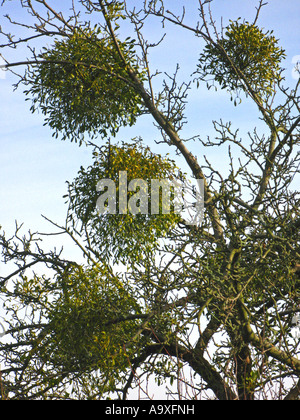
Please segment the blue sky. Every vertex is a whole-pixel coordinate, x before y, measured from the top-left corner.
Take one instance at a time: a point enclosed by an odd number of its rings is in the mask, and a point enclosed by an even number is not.
[[[6,72],[6,79],[0,78],[0,224],[10,234],[13,230],[15,221],[24,222],[25,229],[47,231],[52,229],[41,217],[41,213],[59,223],[64,223],[66,206],[62,197],[66,192],[66,180],[72,181],[81,165],[86,166],[91,162],[91,150],[77,145],[53,139],[49,128],[43,126],[43,117],[39,115],[32,115],[21,88],[15,93],[12,88],[15,78]],[[234,127],[245,133],[260,125],[257,112],[253,104],[246,100],[236,109],[230,101],[230,96],[224,92],[208,92],[204,89],[198,90],[191,91],[187,114],[189,121],[182,136],[189,137],[200,133],[204,138],[213,134],[212,120],[233,121]],[[287,85],[292,86],[295,82],[292,77],[293,57],[300,54],[300,0],[270,0],[268,6],[263,9],[258,25],[267,29],[273,29],[287,53],[286,66]],[[152,53],[152,70],[158,69],[173,72],[178,61],[181,68],[179,77],[183,79],[194,71],[201,48],[199,41],[191,34],[173,26],[167,25],[168,34],[163,44]],[[256,0],[215,0],[213,4],[213,13],[218,24],[223,16],[224,25],[239,17],[252,21],[255,15]],[[160,137],[149,118],[142,118],[134,128],[122,130],[118,138],[126,141],[136,136],[142,136],[147,143],[154,145],[154,140]],[[187,20],[191,25],[197,20],[196,11],[197,0],[167,0],[166,5],[172,7],[185,4],[187,11]],[[19,2],[13,1],[0,9],[0,24],[4,30],[11,30],[3,16],[7,12],[13,17],[17,15],[24,18],[25,14],[16,6]],[[216,165],[224,166],[224,158],[221,152],[205,151],[201,145],[192,143],[193,151],[200,157],[205,153]],[[158,22],[145,28],[148,36],[154,41],[159,39],[162,33]],[[15,61],[24,58],[25,49],[10,51],[10,57]],[[174,150],[163,146],[155,146],[155,151],[162,153],[170,152],[175,158]],[[51,4],[61,7],[62,1],[52,0]],[[141,2],[132,0],[129,2],[134,5]]]

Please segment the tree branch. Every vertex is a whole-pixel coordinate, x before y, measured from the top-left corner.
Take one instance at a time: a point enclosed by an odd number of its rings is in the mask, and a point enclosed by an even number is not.
[[[287,366],[291,367],[296,374],[300,374],[300,360],[283,351],[279,349],[267,340],[262,338],[255,334],[251,327],[249,318],[248,314],[248,310],[242,301],[240,299],[239,303],[240,313],[244,322],[244,333],[246,341],[250,343],[256,348],[266,354],[279,361]]]
[[[0,48],[11,47],[17,45],[21,43],[27,43],[32,40],[35,39],[45,36],[66,36],[68,35],[60,32],[50,31],[45,31],[47,32],[40,33],[40,34],[29,37],[28,38],[20,39],[17,41],[13,41],[13,40],[9,43],[0,45]]]
[[[289,401],[287,400],[294,401],[299,400],[300,390],[300,379],[297,384],[290,390],[288,394],[285,398],[284,400]]]
[[[149,356],[156,354],[161,354],[177,358],[185,362],[206,382],[208,386],[215,394],[219,400],[236,400],[237,396],[226,383],[221,376],[199,352],[195,351],[191,351],[182,346],[177,343],[171,343],[173,344],[166,343],[160,344],[158,343],[147,346],[142,354]]]
[[[207,202],[211,201],[212,195],[210,191],[201,167],[198,163],[196,158],[187,148],[180,138],[172,125],[167,119],[156,107],[153,102],[152,98],[145,89],[143,84],[136,73],[127,62],[120,49],[119,44],[106,11],[104,2],[103,0],[99,0],[99,3],[102,9],[102,12],[108,26],[112,38],[118,52],[123,62],[125,67],[127,67],[129,76],[143,100],[150,113],[161,128],[167,135],[172,143],[182,154],[190,168],[195,178],[204,180],[205,197],[204,198]],[[223,240],[223,230],[217,210],[215,206],[211,204],[207,205],[214,231],[215,236],[217,240]]]

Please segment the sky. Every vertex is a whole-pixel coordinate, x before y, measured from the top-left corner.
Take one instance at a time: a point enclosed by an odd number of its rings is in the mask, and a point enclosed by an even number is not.
[[[0,72],[0,224],[9,236],[13,234],[16,219],[19,223],[24,223],[24,231],[52,232],[54,228],[40,216],[46,216],[59,224],[64,224],[67,208],[63,195],[67,193],[66,181],[71,181],[76,177],[81,165],[85,167],[92,163],[92,150],[84,146],[80,148],[76,144],[53,139],[51,130],[43,125],[43,116],[30,113],[30,102],[26,102],[21,88],[14,92],[12,86],[16,81],[15,77],[9,73]],[[225,92],[215,92],[204,89],[196,90],[194,86],[190,94],[187,109],[188,123],[185,127],[182,135],[186,138],[201,134],[202,138],[213,134],[212,120],[232,121],[235,128],[240,128],[243,135],[257,127],[263,129],[256,110],[252,103],[246,100],[237,108],[230,101],[230,96]],[[274,30],[275,35],[286,50],[286,84],[291,87],[296,83],[293,72],[295,57],[300,56],[300,0],[269,0],[269,5],[263,9],[258,24],[268,30]],[[167,36],[162,44],[151,52],[151,69],[174,73],[177,62],[180,63],[179,77],[182,81],[194,71],[203,45],[190,33],[170,25],[166,25]],[[254,21],[258,0],[214,0],[212,11],[219,25],[222,17],[224,26],[231,20],[241,17],[246,20]],[[153,140],[159,140],[159,133],[150,119],[142,117],[134,128],[121,130],[117,139],[127,141],[139,135],[158,153],[170,153],[173,158],[177,159],[174,150],[162,145],[157,146]],[[27,16],[17,5],[19,1],[13,0],[0,7],[0,26],[7,32],[14,30],[2,15],[9,13],[12,18],[24,20]],[[203,150],[203,146],[198,143],[189,143],[193,151],[200,159],[204,154],[219,167],[225,169],[224,156],[222,151]],[[196,0],[166,0],[166,9],[186,4],[187,22],[192,25],[197,21]],[[60,245],[56,242],[62,238],[44,237],[44,248],[64,245],[67,257],[74,258],[77,252],[66,239]],[[157,42],[164,33],[158,20],[145,27],[145,33],[152,42]],[[9,51],[9,57],[14,61],[22,60],[26,55],[24,48]],[[68,3],[60,0],[50,0],[49,3],[58,8]],[[26,36],[26,32],[21,27],[18,31],[19,36]],[[133,5],[138,5],[142,0],[128,0]],[[0,273],[5,272],[7,268],[0,263]],[[129,28],[124,28],[124,39]]]
[[[26,102],[21,88],[13,92],[12,84],[16,81],[13,75],[1,72],[0,82],[0,224],[4,230],[11,232],[16,221],[24,223],[24,228],[35,230],[52,228],[41,218],[41,214],[63,224],[66,212],[66,206],[62,197],[67,191],[65,181],[74,179],[81,165],[86,166],[91,163],[91,150],[84,147],[79,148],[76,144],[53,139],[51,130],[43,125],[43,116],[29,112],[30,102]],[[237,109],[233,106],[227,93],[193,89],[190,95],[187,109],[188,123],[185,127],[183,135],[186,139],[200,133],[203,138],[212,133],[212,120],[223,119],[227,121],[232,120],[235,127],[248,132],[260,124],[254,105],[246,100]],[[270,0],[268,6],[263,9],[258,25],[273,30],[287,52],[286,69],[287,83],[292,84],[296,82],[292,79],[293,58],[300,54],[300,2],[296,0]],[[153,70],[159,69],[170,73],[174,72],[177,62],[181,63],[179,76],[182,80],[194,71],[201,48],[199,40],[189,33],[171,25],[166,25],[167,36],[164,43],[152,52],[150,65]],[[217,23],[223,18],[223,24],[240,17],[253,21],[258,1],[224,0],[214,0],[213,11]],[[153,126],[152,121],[143,117],[134,128],[121,131],[118,138],[125,141],[140,135],[160,153],[170,152],[175,158],[174,149],[155,145],[154,140],[159,138],[159,133]],[[13,1],[0,8],[0,25],[7,31],[13,30],[2,14],[9,13],[11,17],[23,19],[27,15],[16,5],[20,2]],[[186,4],[187,22],[193,24],[197,19],[195,5],[197,1],[168,0],[165,8]],[[157,41],[163,32],[159,21],[144,29],[151,40]],[[17,61],[25,57],[26,51],[22,49],[9,51],[11,60]],[[210,151],[204,151],[216,162],[223,164],[223,157]],[[203,151],[198,143],[191,146],[195,154],[202,155]],[[63,2],[52,0],[53,6],[61,7]],[[18,35],[25,36],[26,32],[21,28]],[[137,5],[141,2],[131,0],[130,4]]]

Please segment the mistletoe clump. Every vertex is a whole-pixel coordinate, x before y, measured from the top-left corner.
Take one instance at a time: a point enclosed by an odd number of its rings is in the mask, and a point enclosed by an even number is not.
[[[230,24],[226,29],[224,36],[216,42],[207,44],[200,58],[197,73],[199,73],[201,80],[206,80],[210,83],[218,82],[222,89],[228,89],[230,92],[249,91],[249,88],[257,94],[262,95],[269,94],[274,91],[274,82],[279,79],[281,71],[280,63],[285,56],[285,50],[278,46],[278,40],[272,35],[273,31],[264,33],[264,31],[255,25],[246,22],[242,23],[238,20]],[[213,81],[206,78],[213,75]]]

